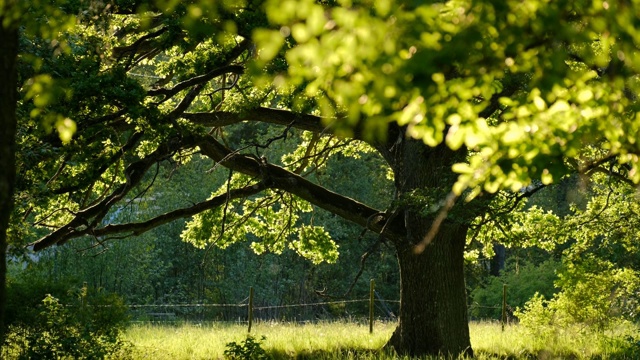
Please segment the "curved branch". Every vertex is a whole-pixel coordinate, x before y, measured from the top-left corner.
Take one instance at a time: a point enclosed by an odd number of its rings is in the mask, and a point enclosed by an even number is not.
[[[244,52],[251,47],[250,39],[245,38],[232,49],[219,64],[216,64],[217,68],[210,71],[205,74],[193,77],[187,80],[182,81],[170,89],[161,88],[149,90],[147,94],[150,96],[158,96],[163,95],[166,97],[161,101],[165,101],[184,89],[192,86],[206,83],[216,77],[229,73],[240,75],[244,72],[244,67],[240,65],[230,65]]]
[[[231,73],[241,75],[244,71],[244,67],[240,65],[227,65],[213,70],[203,75],[197,76],[181,82],[169,89],[163,88],[149,90],[147,93],[150,96],[156,96],[163,95],[166,97],[162,100],[165,101],[180,91],[195,85],[204,83],[224,74]]]
[[[130,45],[121,47],[117,47],[112,50],[112,55],[117,61],[121,60],[124,56],[128,56],[127,64],[124,67],[128,69],[131,65],[136,54],[141,53],[147,53],[155,48],[154,44],[151,44],[151,40],[156,38],[160,36],[169,30],[169,27],[165,26],[156,31],[145,35],[136,40],[135,42]]]
[[[77,122],[78,124],[78,132],[82,131],[92,126],[97,125],[106,124],[111,121],[124,120],[127,113],[127,109],[121,109],[117,111],[117,112],[105,115],[95,118],[87,119],[83,119]]]
[[[208,200],[201,202],[190,207],[174,210],[158,216],[146,221],[137,223],[117,224],[111,224],[104,227],[95,229],[87,233],[96,236],[103,236],[120,233],[130,233],[133,235],[138,235],[175,220],[182,218],[187,218],[207,210],[222,206],[228,201],[240,198],[245,198],[258,193],[268,188],[263,182],[237,189],[231,190],[227,193],[219,195]]]
[[[91,235],[97,237],[121,234],[129,234],[125,236],[136,236],[160,226],[181,218],[187,218],[207,210],[223,205],[227,201],[240,198],[245,198],[263,191],[267,188],[263,182],[238,189],[231,190],[229,192],[199,203],[187,208],[183,208],[168,212],[143,222],[119,224],[112,224],[99,228],[92,228],[88,227],[84,229],[67,233],[64,237],[60,238],[55,242],[47,241],[53,233],[31,244],[36,251],[55,244],[61,244],[71,239],[87,235]]]
[[[390,216],[355,200],[334,192],[314,183],[295,173],[261,159],[246,155],[233,152],[210,136],[202,136],[196,142],[202,153],[218,163],[230,169],[250,176],[261,177],[271,188],[283,190],[299,197],[317,206],[343,218],[382,235],[391,240],[399,240],[405,237],[404,222],[392,220],[390,224],[385,223]]]
[[[32,244],[34,252],[56,244],[62,244],[68,240],[80,236],[85,235],[89,229],[95,228],[113,206],[140,183],[148,169],[154,164],[165,159],[180,148],[190,146],[193,139],[188,139],[184,138],[179,140],[171,139],[168,142],[161,145],[152,153],[146,157],[132,163],[126,168],[125,173],[127,181],[114,190],[111,194],[96,204],[77,212],[74,217],[70,222]]]
[[[113,155],[105,162],[95,170],[91,172],[97,175],[98,178],[111,166],[121,159],[123,155],[134,147],[143,136],[143,132],[136,132],[128,139],[126,144],[124,145]],[[65,186],[52,190],[52,194],[63,194],[81,190],[86,187],[95,182],[98,179],[94,177],[89,177],[74,185]]]
[[[220,127],[239,123],[245,121],[254,121],[286,126],[321,134],[332,134],[330,125],[326,126],[323,123],[333,123],[336,119],[322,117],[313,115],[296,113],[291,111],[264,107],[259,107],[240,113],[236,113],[225,111],[190,113],[183,113],[181,117],[190,121],[195,124],[211,127]]]

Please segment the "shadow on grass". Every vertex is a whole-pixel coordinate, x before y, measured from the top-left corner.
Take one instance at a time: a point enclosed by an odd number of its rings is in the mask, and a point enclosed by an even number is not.
[[[295,353],[274,349],[266,351],[272,360],[289,360],[293,359],[300,360],[309,360],[350,359],[399,359],[394,353],[384,350],[359,349],[355,349],[339,348],[341,349],[325,350],[303,350]]]
[[[533,352],[526,350],[521,350],[516,353],[506,354],[498,354],[483,350],[479,350],[475,352],[478,359],[485,359],[516,360],[553,360],[557,359],[570,360],[576,360],[581,358],[575,353],[568,352],[558,353],[554,353],[550,351],[544,350]]]
[[[378,350],[345,348],[330,350],[304,350],[294,354],[278,350],[268,350],[267,352],[270,357],[275,360],[288,360],[292,359],[301,360],[336,360],[340,359],[377,360],[408,360],[412,359],[427,360],[438,360],[442,359],[446,360],[471,359],[463,356],[426,356],[418,357],[400,356],[390,349],[382,349]],[[482,359],[494,359],[487,357]],[[495,357],[496,360],[501,358]]]
[[[497,354],[482,350],[476,351],[476,359],[491,360],[495,359],[504,360],[556,360],[560,359],[565,360],[636,360],[640,359],[640,349],[629,348],[625,348],[604,354],[594,354],[590,356],[581,356],[578,352],[564,351],[558,353],[547,350],[541,350],[534,352],[524,350],[511,354]]]
[[[340,359],[383,360],[407,360],[411,359],[430,360],[452,360],[471,359],[466,357],[442,356],[428,356],[412,358],[405,356],[399,356],[394,352],[390,350],[354,349],[341,348],[332,350],[305,350],[294,353],[278,350],[267,350],[267,353],[270,358],[276,360],[336,360]],[[541,350],[536,352],[532,352],[524,350],[511,354],[498,354],[480,350],[476,351],[474,360],[555,360],[559,359],[568,360],[634,360],[640,359],[640,349],[627,349],[629,348],[606,354],[598,354],[588,357],[582,356],[576,352],[568,352],[556,353],[546,350]]]

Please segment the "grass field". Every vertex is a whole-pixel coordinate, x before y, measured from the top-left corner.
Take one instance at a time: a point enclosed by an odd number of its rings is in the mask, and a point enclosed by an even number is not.
[[[370,335],[368,325],[349,323],[321,323],[304,325],[269,323],[254,324],[251,334],[262,343],[262,348],[275,359],[399,359],[393,354],[379,351],[388,339],[395,327],[395,323],[376,323],[374,333]],[[623,337],[613,337],[609,334],[581,334],[576,331],[557,332],[552,336],[537,337],[516,325],[507,326],[502,333],[500,324],[481,322],[471,324],[471,340],[478,359],[633,359],[628,350],[629,343],[623,341]],[[222,359],[226,344],[232,342],[240,343],[246,338],[247,330],[245,326],[224,324],[210,324],[150,325],[132,325],[125,333],[125,339],[133,344],[133,359]],[[263,335],[266,339],[260,340]]]

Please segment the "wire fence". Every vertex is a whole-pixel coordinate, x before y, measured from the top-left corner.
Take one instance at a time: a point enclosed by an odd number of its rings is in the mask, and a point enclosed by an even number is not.
[[[133,322],[165,323],[180,322],[209,322],[247,324],[249,320],[249,304],[247,298],[243,302],[236,304],[211,304],[207,303],[128,305]],[[366,322],[369,317],[369,307],[370,299],[354,299],[348,300],[318,302],[299,304],[265,305],[254,305],[252,313],[253,321],[275,321],[280,322],[303,323],[322,321],[341,321]],[[374,303],[374,319],[385,321],[395,321],[399,312],[400,301],[383,299],[376,296]],[[471,320],[476,319],[477,310],[500,310],[503,306],[485,306],[477,304],[470,304],[468,308]],[[512,308],[507,305],[508,319],[512,318]]]
[[[252,314],[253,321],[270,321],[303,323],[319,321],[337,321],[341,320],[358,321],[366,321],[369,316],[369,307],[370,299],[354,299],[348,300],[317,302],[301,304],[259,305],[254,304]],[[249,302],[246,298],[243,302],[236,304],[211,304],[205,303],[128,305],[133,322],[224,322],[245,324],[249,322]],[[374,312],[376,319],[385,320],[396,320],[399,304],[399,300],[386,300],[378,297],[374,302],[375,307]]]
[[[300,323],[343,320],[356,321],[368,321],[370,325],[370,331],[373,332],[373,322],[377,320],[396,321],[400,306],[400,301],[384,299],[374,290],[375,285],[371,279],[369,299],[359,299],[317,302],[301,304],[256,305],[254,301],[254,290],[250,289],[249,296],[239,303],[235,304],[210,304],[204,303],[182,304],[160,304],[128,305],[133,322],[216,322],[247,323],[250,331],[252,322],[259,321],[294,322]],[[504,331],[504,325],[513,318],[513,309],[507,303],[507,286],[503,284],[502,299],[502,304],[493,306],[482,305],[475,303],[469,305],[468,309],[471,319],[478,315],[486,317],[487,310],[500,310],[500,318]]]

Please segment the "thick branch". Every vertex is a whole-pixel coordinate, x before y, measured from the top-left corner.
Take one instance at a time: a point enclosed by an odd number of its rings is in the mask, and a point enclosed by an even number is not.
[[[263,182],[246,187],[232,190],[227,193],[220,195],[187,208],[183,208],[168,212],[143,222],[119,224],[110,224],[101,228],[88,228],[68,234],[63,241],[87,235],[91,235],[95,237],[127,233],[130,235],[137,236],[160,226],[181,218],[187,218],[207,210],[215,208],[224,204],[229,200],[248,197],[259,193],[267,188]],[[34,243],[34,249],[36,244],[38,243]]]
[[[79,191],[93,183],[102,176],[103,173],[111,166],[121,159],[124,154],[135,146],[142,137],[143,133],[141,132],[137,132],[130,137],[125,145],[124,145],[114,154],[96,169],[92,171],[85,171],[93,175],[85,178],[77,184],[73,185],[65,186],[52,190],[52,193],[57,194],[61,194]]]
[[[230,65],[250,47],[251,43],[248,38],[245,38],[226,55],[223,61],[216,65],[216,68],[202,75],[196,76],[187,80],[182,81],[169,90],[164,88],[149,90],[147,95],[154,96],[164,95],[166,100],[170,98],[180,91],[192,86],[205,83],[216,77],[229,73],[240,75],[244,72],[244,67],[240,65]]]
[[[392,240],[399,240],[403,238],[405,231],[404,226],[399,220],[385,226],[386,220],[390,216],[355,200],[331,191],[279,166],[268,163],[264,160],[242,154],[234,153],[211,137],[207,136],[199,139],[197,143],[202,153],[224,166],[238,172],[257,177],[261,177],[270,187],[283,190],[295,195],[315,205],[354,223],[367,228],[372,231],[379,233]]]
[[[69,239],[86,234],[86,229],[95,228],[108,212],[112,206],[120,200],[132,189],[140,183],[148,169],[154,164],[166,158],[171,155],[180,148],[189,146],[189,140],[183,138],[181,141],[173,139],[160,146],[152,153],[146,157],[130,164],[125,171],[127,181],[116,189],[107,197],[94,205],[80,211],[76,213],[74,218],[66,225],[47,235],[32,244],[35,251],[37,251],[56,244],[62,244]]]
[[[130,57],[129,63],[134,55],[140,52],[146,52],[156,46],[149,41],[160,36],[169,30],[169,28],[165,26],[156,31],[145,35],[136,40],[133,44],[127,46],[117,47],[113,49],[113,57],[118,59],[118,60],[124,56],[129,55]]]
[[[248,110],[240,114],[224,111],[201,113],[186,113],[182,114],[182,118],[186,119],[196,124],[212,127],[220,127],[239,123],[245,121],[254,121],[287,126],[320,134],[324,133],[331,134],[330,126],[322,125],[333,120],[331,119],[323,118],[319,116],[295,113],[287,110],[260,107],[254,109]]]
[[[202,84],[224,74],[231,73],[241,75],[244,71],[244,67],[240,65],[227,65],[213,70],[203,75],[197,76],[181,82],[169,89],[162,88],[150,90],[146,93],[151,96],[155,96],[164,95],[166,99],[187,88],[195,85]]]
[[[89,119],[83,119],[82,121],[78,121],[78,133],[92,126],[97,125],[107,124],[111,121],[122,119],[124,120],[124,117],[127,113],[126,109],[122,109],[116,112],[106,115],[100,117]]]

